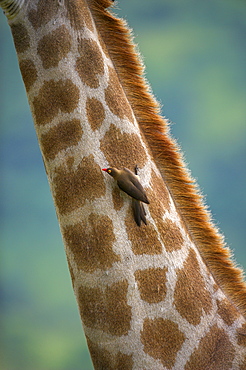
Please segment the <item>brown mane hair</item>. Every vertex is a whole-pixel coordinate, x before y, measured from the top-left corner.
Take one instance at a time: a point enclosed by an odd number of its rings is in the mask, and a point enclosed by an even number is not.
[[[131,33],[125,22],[111,14],[107,9],[113,2],[109,0],[87,0],[98,31],[105,45],[116,70],[119,79],[137,120],[141,130],[145,137],[151,150],[156,163],[186,225],[204,261],[218,284],[231,301],[241,310],[242,314],[246,315],[246,284],[243,280],[242,271],[236,267],[232,260],[231,252],[225,245],[223,236],[218,231],[212,221],[211,216],[203,202],[203,199],[195,182],[191,177],[182,157],[177,143],[170,137],[167,121],[160,116],[160,107],[151,93],[148,85],[144,77],[144,68],[132,40]]]

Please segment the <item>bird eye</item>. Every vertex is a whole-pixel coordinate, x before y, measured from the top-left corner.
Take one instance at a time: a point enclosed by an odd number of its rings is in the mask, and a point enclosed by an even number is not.
[[[111,173],[111,170],[109,168],[108,173]]]

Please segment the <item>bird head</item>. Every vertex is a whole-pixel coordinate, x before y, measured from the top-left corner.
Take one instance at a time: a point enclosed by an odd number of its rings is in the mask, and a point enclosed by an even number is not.
[[[103,168],[102,170],[106,172],[114,178],[117,176],[118,172],[119,171],[115,168]]]

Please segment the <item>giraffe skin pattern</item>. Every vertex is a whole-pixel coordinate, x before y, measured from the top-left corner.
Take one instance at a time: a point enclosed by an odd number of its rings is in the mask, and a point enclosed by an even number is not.
[[[178,210],[175,201],[160,173],[145,136],[141,130],[124,88],[121,83],[110,54],[100,34],[91,9],[94,3],[104,4],[105,1],[76,0],[68,1],[35,0],[24,3],[16,16],[9,19],[20,67],[27,93],[43,158],[61,229],[74,290],[89,349],[95,369],[198,370],[204,369],[213,370],[246,369],[246,321],[242,313],[223,291],[201,256],[189,230]],[[131,199],[117,187],[116,183],[102,173],[101,168],[106,167],[129,168],[132,172],[137,163],[139,170],[139,177],[150,203],[146,210],[147,225],[137,226],[133,219]]]

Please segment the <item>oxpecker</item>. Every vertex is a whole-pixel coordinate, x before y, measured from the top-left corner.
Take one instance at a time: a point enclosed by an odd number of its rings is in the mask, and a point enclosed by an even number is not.
[[[142,202],[149,204],[149,202],[145,192],[141,184],[138,179],[137,172],[137,167],[136,165],[135,170],[136,175],[128,169],[124,168],[120,170],[113,167],[101,169],[105,171],[116,180],[119,187],[123,191],[133,198],[132,202],[133,208],[134,218],[138,226],[142,225],[141,224],[141,219],[147,225],[145,214],[146,215]]]

